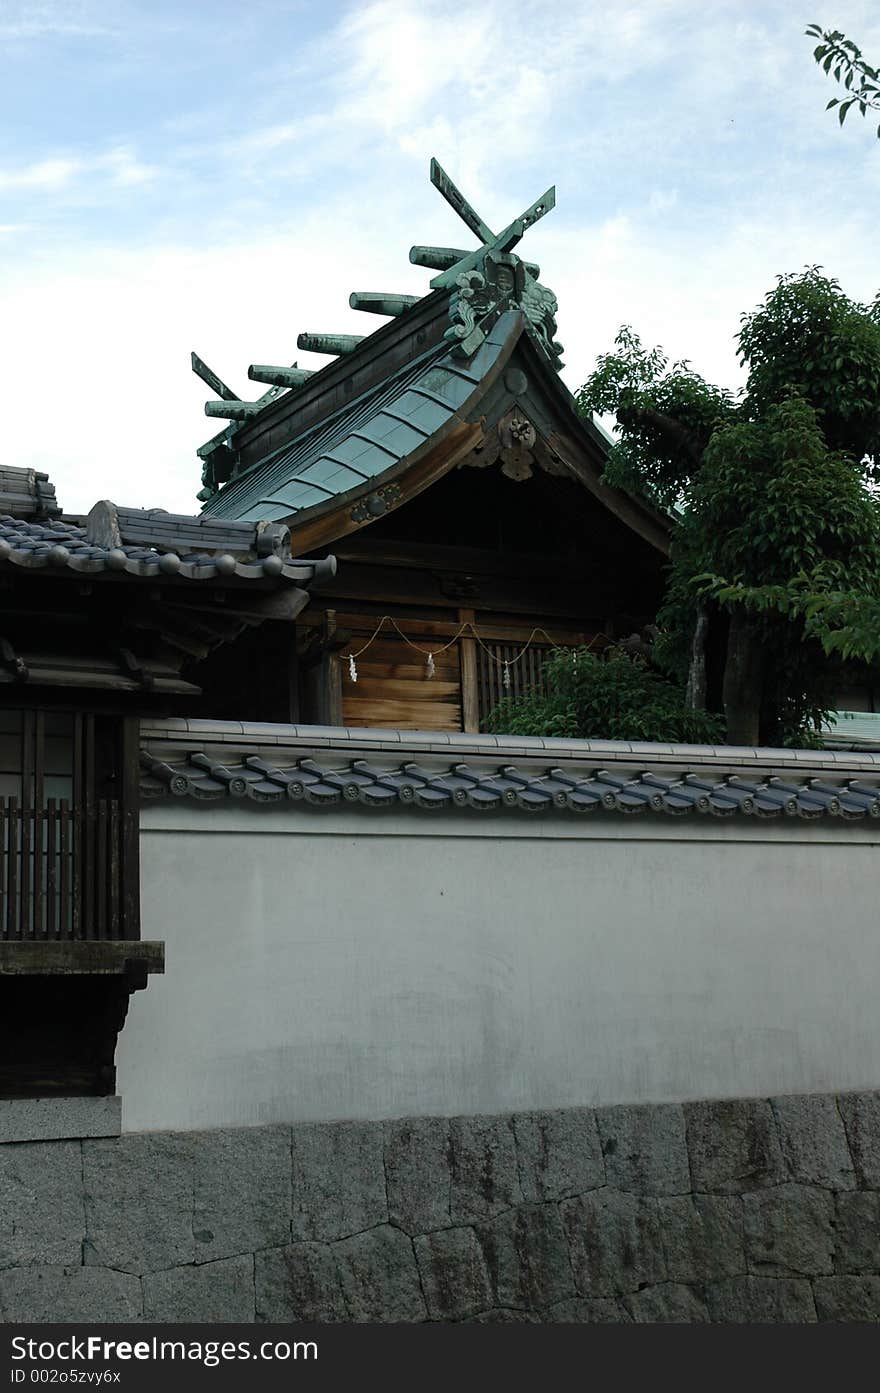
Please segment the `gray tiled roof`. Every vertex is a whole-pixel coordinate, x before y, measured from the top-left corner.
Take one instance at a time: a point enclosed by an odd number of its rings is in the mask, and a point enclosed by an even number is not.
[[[282,576],[290,581],[307,581],[313,578],[316,563],[309,561],[283,561],[275,555],[243,562],[231,556],[212,553],[158,551],[146,546],[124,545],[109,547],[89,542],[85,527],[61,518],[35,522],[0,514],[0,565],[78,575],[106,572],[121,572],[140,577],[176,576],[196,580],[223,578],[253,579]]]
[[[570,813],[604,812],[686,815],[822,818],[853,820],[880,818],[880,772],[869,778],[840,777],[836,772],[806,778],[788,770],[781,775],[744,769],[724,772],[640,763],[634,767],[547,763],[542,769],[484,761],[458,762],[389,758],[387,751],[375,751],[371,758],[297,757],[295,751],[272,760],[245,750],[218,755],[190,748],[184,758],[177,751],[146,749],[141,752],[143,796],[176,796],[202,800],[243,799],[266,804],[290,801],[310,805],[358,804],[376,808],[402,805],[425,810],[445,808]]]

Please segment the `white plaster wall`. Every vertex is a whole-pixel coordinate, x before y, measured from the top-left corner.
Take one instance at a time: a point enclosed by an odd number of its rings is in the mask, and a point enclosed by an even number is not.
[[[167,971],[134,997],[117,1055],[125,1130],[232,1125],[284,1120],[365,1118],[878,1087],[880,1083],[880,928],[876,830],[824,822],[602,817],[575,818],[212,806],[178,803],[149,807],[142,818],[143,936],[167,941]]]

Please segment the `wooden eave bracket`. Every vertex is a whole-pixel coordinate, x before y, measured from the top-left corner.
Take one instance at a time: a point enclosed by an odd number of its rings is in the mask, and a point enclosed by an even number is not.
[[[327,636],[321,636],[315,635],[304,649],[299,654],[300,660],[307,665],[317,661],[326,654],[332,654],[340,651],[351,643],[354,636],[352,630],[346,629],[339,629]]]
[[[152,690],[155,685],[155,680],[152,674],[146,671],[143,665],[129,647],[120,647],[115,650],[119,662],[120,668],[124,675],[129,676],[136,681],[146,690]]]
[[[28,668],[22,659],[15,651],[9,640],[4,637],[0,637],[0,666],[5,667],[14,680],[24,682],[28,680],[29,674]]]

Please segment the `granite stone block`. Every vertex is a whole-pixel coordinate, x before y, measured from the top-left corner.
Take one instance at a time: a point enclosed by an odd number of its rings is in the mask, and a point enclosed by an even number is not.
[[[747,1273],[744,1244],[742,1203],[738,1196],[697,1195],[659,1198],[658,1207],[667,1271],[670,1280],[679,1283],[704,1282]]]
[[[605,1185],[605,1170],[595,1112],[591,1109],[574,1108],[517,1114],[513,1121],[520,1184],[525,1201],[539,1203],[571,1197]]]
[[[387,1221],[388,1214],[383,1161],[384,1129],[380,1123],[343,1123],[298,1125],[292,1129],[292,1240],[332,1241],[352,1235]]]
[[[82,1142],[86,1216],[86,1240],[83,1250],[84,1262],[141,1274],[193,1262],[196,1253],[193,1232],[193,1148],[188,1134],[142,1134],[126,1135],[116,1140],[98,1140]]]
[[[644,1195],[684,1194],[690,1191],[691,1183],[683,1111],[680,1105],[664,1104],[601,1108],[596,1113],[608,1184],[618,1189]]]
[[[334,1250],[350,1320],[356,1322],[414,1322],[426,1320],[427,1315],[425,1300],[422,1294],[412,1241],[398,1229],[385,1225],[334,1244]]]
[[[818,1318],[821,1322],[880,1322],[880,1276],[836,1276],[815,1278],[813,1288]]]
[[[880,1115],[876,1095],[854,1094],[542,1112],[374,1123],[309,1124],[0,1144],[0,1321],[291,1323],[442,1321],[486,1323],[703,1323],[867,1321],[880,1319],[880,1187],[874,1187]]]
[[[541,1309],[576,1294],[565,1230],[557,1204],[539,1205],[524,1205],[500,1215],[490,1224],[479,1227],[478,1232],[498,1306]]]
[[[0,1273],[0,1321],[7,1323],[119,1323],[140,1322],[143,1312],[141,1281],[137,1276],[99,1268],[78,1266],[21,1266]]]
[[[632,1323],[632,1317],[625,1307],[622,1300],[610,1298],[598,1298],[591,1300],[574,1298],[559,1303],[548,1309],[542,1316],[543,1322],[575,1324],[588,1323]]]
[[[407,1119],[387,1125],[384,1159],[390,1222],[412,1235],[451,1226],[451,1146],[449,1121],[445,1119],[427,1118],[423,1119]]]
[[[240,1257],[148,1274],[143,1277],[144,1303],[145,1320],[165,1323],[253,1323],[255,1319],[254,1300],[254,1262],[252,1254]]]
[[[13,1098],[0,1100],[0,1144],[39,1140],[78,1139],[85,1137],[103,1137],[119,1135],[121,1128],[121,1098],[117,1096],[97,1097],[71,1097]]]
[[[704,1293],[712,1322],[749,1324],[762,1323],[812,1323],[816,1321],[816,1311],[810,1282],[803,1279],[746,1276],[732,1278],[707,1286]]]
[[[255,1256],[255,1300],[257,1321],[273,1323],[306,1322],[341,1322],[349,1319],[338,1272],[335,1254],[328,1244],[303,1242],[281,1248],[258,1252]]]
[[[634,1323],[708,1323],[709,1316],[705,1303],[698,1291],[684,1284],[669,1282],[650,1287],[622,1299]]]
[[[522,1202],[523,1197],[519,1182],[514,1134],[510,1120],[505,1117],[475,1116],[453,1119],[450,1126],[451,1146],[451,1216],[454,1223],[468,1223],[491,1218],[502,1211]]]
[[[0,1147],[0,1269],[20,1265],[76,1265],[82,1262],[82,1247],[85,1236],[81,1146],[77,1140],[10,1144]]]
[[[206,1262],[289,1243],[291,1228],[291,1134],[289,1126],[268,1126],[217,1130],[191,1134],[194,1163],[194,1187],[193,1228],[196,1262]]]
[[[542,1318],[537,1314],[521,1309],[495,1308],[480,1313],[472,1318],[470,1323],[489,1324],[542,1323]]]
[[[747,1099],[690,1103],[684,1105],[693,1190],[699,1192],[739,1193],[783,1182],[787,1176],[773,1115],[769,1101]]]
[[[562,1203],[561,1210],[568,1239],[571,1262],[579,1294],[589,1297],[616,1296],[637,1290],[640,1286],[666,1280],[661,1230],[656,1201],[606,1188]]]
[[[843,1094],[838,1096],[838,1104],[845,1126],[851,1154],[859,1185],[865,1188],[880,1190],[880,1092]]]
[[[838,1194],[836,1198],[836,1221],[834,1267],[835,1272],[855,1274],[870,1272],[880,1273],[880,1193],[872,1190]]]
[[[484,1255],[473,1229],[462,1227],[432,1232],[414,1239],[414,1247],[429,1317],[433,1320],[464,1320],[493,1307],[494,1301],[490,1279]]]
[[[824,1189],[791,1183],[743,1196],[744,1229],[747,1255],[750,1271],[755,1274],[813,1276],[832,1272],[835,1242],[833,1197]]]
[[[770,1100],[777,1125],[783,1158],[790,1178],[794,1181],[840,1190],[855,1188],[856,1179],[843,1122],[835,1097],[828,1095],[779,1096]]]

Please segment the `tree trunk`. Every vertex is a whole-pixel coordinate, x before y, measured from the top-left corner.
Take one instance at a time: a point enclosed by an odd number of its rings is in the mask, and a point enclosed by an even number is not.
[[[704,605],[700,605],[698,609],[691,649],[691,656],[684,703],[689,710],[706,710],[707,688],[706,651],[706,640],[708,629],[708,616]]]
[[[734,610],[730,622],[723,686],[723,700],[727,726],[727,739],[730,744],[756,746],[759,742],[760,720],[764,665],[764,652],[752,624],[744,613]]]

